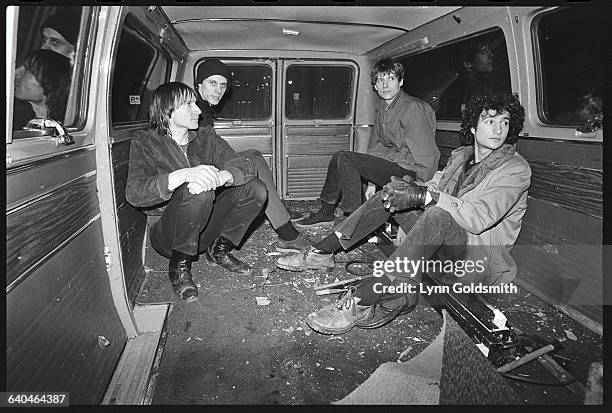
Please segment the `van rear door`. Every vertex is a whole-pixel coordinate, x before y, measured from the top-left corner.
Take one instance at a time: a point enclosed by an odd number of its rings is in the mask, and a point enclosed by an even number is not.
[[[282,179],[282,196],[286,199],[304,199],[318,196],[325,180],[328,164],[332,154],[341,150],[350,150],[353,146],[353,132],[355,100],[358,71],[357,65],[350,61],[292,60],[285,60],[280,63],[282,67],[279,92],[280,105],[279,109],[281,122],[279,134],[281,138],[278,151],[280,155],[278,172]]]

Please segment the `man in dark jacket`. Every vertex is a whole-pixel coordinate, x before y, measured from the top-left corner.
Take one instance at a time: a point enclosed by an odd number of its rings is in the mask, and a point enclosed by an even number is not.
[[[151,229],[151,244],[157,252],[169,259],[169,278],[176,294],[182,299],[189,302],[197,300],[199,292],[191,277],[191,262],[197,255],[205,253],[207,262],[216,264],[234,272],[245,274],[250,271],[250,267],[230,254],[232,247],[240,243],[252,221],[260,212],[266,200],[267,192],[264,184],[256,178],[250,161],[236,154],[226,142],[215,134],[211,127],[198,130],[200,110],[195,102],[196,96],[193,89],[179,82],[169,82],[158,87],[153,94],[149,114],[149,129],[136,132],[131,144],[126,195],[127,200],[136,207],[149,209],[160,208],[163,212],[161,218]]]
[[[387,184],[391,176],[402,176],[409,175],[421,181],[429,181],[437,169],[440,153],[435,142],[435,112],[427,103],[409,95],[402,90],[404,71],[402,64],[390,58],[382,60],[375,64],[371,72],[371,83],[381,99],[377,104],[373,129],[366,154],[348,151],[340,151],[335,153],[330,161],[325,182],[320,194],[321,206],[319,211],[296,222],[297,226],[308,227],[324,225],[333,226],[335,205],[341,198],[340,205],[346,216],[356,210],[362,203],[362,180],[368,181],[368,187],[365,193],[366,200],[374,194],[376,187]]]
[[[248,150],[238,153],[251,161],[256,175],[267,186],[268,198],[265,207],[265,214],[278,236],[277,250],[283,252],[298,252],[309,248],[311,244],[308,238],[297,230],[291,221],[290,216],[279,196],[269,167],[259,151],[255,150]],[[212,127],[214,123],[213,107],[219,104],[224,96],[232,76],[226,65],[217,59],[208,58],[197,66],[195,81],[195,88],[200,98],[198,102],[202,111],[202,118],[201,127]]]

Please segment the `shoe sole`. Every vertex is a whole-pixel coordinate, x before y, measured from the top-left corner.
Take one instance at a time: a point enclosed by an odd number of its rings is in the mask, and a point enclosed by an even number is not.
[[[320,325],[313,322],[307,318],[306,321],[307,324],[310,328],[319,333],[331,335],[339,335],[344,334],[353,329],[357,324],[357,322],[354,323],[341,330],[337,329],[333,329],[333,330],[325,328],[325,327]]]
[[[284,253],[299,253],[304,250],[303,249],[289,248],[282,248],[277,246],[276,249],[276,251]],[[307,246],[306,248],[308,248]]]
[[[282,264],[276,263],[276,266],[281,269],[293,272],[299,272],[307,270],[317,270],[321,272],[331,272],[336,267],[320,266],[308,266],[294,267]]]
[[[303,224],[296,221],[292,222],[299,228],[304,228],[325,227],[333,227],[335,222],[336,221],[327,221],[310,224]]]

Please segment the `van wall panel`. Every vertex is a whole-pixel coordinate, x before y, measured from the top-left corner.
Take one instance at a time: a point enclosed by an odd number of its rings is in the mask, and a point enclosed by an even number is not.
[[[7,295],[7,382],[11,391],[70,391],[70,404],[99,404],[126,340],[125,332],[117,315],[111,295],[102,251],[91,250],[91,246],[103,245],[101,224],[98,219],[77,236],[72,242],[43,264]],[[111,343],[107,346],[98,345],[98,336],[103,336]]]
[[[7,170],[6,179],[6,201],[7,211],[36,198],[42,196],[76,177],[82,176],[95,170],[95,153],[91,148],[87,147],[67,154],[31,163],[24,166]]]
[[[134,306],[136,298],[145,279],[144,263],[142,261],[142,250],[144,243],[145,232],[147,223],[147,218],[145,214],[137,209],[126,203],[118,213],[120,233],[120,240],[126,287],[130,304]]]
[[[142,259],[142,250],[147,222],[146,215],[128,203],[125,196],[129,165],[129,155],[131,143],[130,137],[135,130],[126,130],[117,133],[112,148],[112,156],[114,179],[114,187],[119,229],[120,244],[122,253],[122,260],[124,272],[125,284],[130,304],[133,308],[137,296],[144,281],[145,275]]]
[[[96,216],[100,212],[96,190],[96,175],[82,177],[63,187],[51,192],[46,196],[7,214],[7,285],[14,281],[25,271],[75,233]]]

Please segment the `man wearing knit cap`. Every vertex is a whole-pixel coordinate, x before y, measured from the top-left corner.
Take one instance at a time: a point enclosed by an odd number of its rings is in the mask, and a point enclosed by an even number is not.
[[[265,211],[267,217],[278,236],[277,249],[282,252],[297,252],[310,248],[310,242],[307,237],[294,227],[289,215],[277,192],[270,168],[258,150],[249,150],[238,154],[250,160],[258,178],[265,183],[268,193],[268,199]],[[214,127],[213,107],[219,104],[227,89],[228,84],[231,80],[231,74],[226,65],[217,59],[208,58],[197,66],[195,80],[195,89],[199,95],[198,102],[202,110],[202,127]]]
[[[41,49],[51,50],[61,54],[73,61],[78,37],[80,22],[80,7],[67,8],[60,13],[49,16],[45,22],[41,26],[41,30],[42,42]]]

